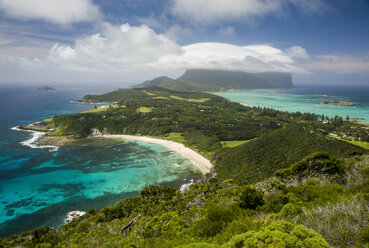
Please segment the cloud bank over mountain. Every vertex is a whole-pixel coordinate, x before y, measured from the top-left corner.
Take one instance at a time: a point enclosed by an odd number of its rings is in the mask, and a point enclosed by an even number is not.
[[[54,44],[46,57],[31,60],[27,58],[6,56],[0,57],[3,63],[12,63],[24,70],[36,70],[40,73],[48,73],[51,69],[73,73],[89,72],[90,76],[96,73],[106,73],[109,80],[119,80],[123,77],[132,78],[136,77],[136,80],[143,80],[148,78],[140,78],[140,71],[146,71],[151,77],[161,75],[157,73],[181,73],[185,70],[193,68],[238,70],[254,72],[267,71],[278,71],[300,73],[308,72],[296,65],[295,59],[301,57],[306,59],[306,51],[300,47],[293,47],[284,51],[267,44],[257,45],[240,46],[223,43],[211,42],[197,43],[181,46],[163,34],[158,34],[152,29],[145,25],[133,26],[125,24],[116,27],[106,22],[100,32],[78,39],[71,45]]]

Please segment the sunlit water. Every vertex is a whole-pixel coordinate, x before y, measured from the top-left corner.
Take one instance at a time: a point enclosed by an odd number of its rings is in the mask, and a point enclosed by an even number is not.
[[[93,208],[99,209],[122,199],[135,196],[146,186],[153,184],[169,185],[178,188],[200,178],[201,174],[193,164],[178,154],[158,145],[139,142],[102,139],[92,142],[84,142],[54,149],[50,147],[39,148],[24,146],[32,142],[23,142],[38,134],[10,129],[15,126],[30,123],[51,117],[55,114],[63,114],[83,111],[92,107],[91,105],[72,103],[71,100],[77,100],[87,93],[96,93],[104,91],[87,92],[83,90],[58,89],[57,91],[38,91],[33,87],[0,87],[0,94],[0,202],[0,236],[6,236],[42,226],[57,226],[63,224],[67,212],[75,210],[87,210]]]
[[[323,114],[330,117],[334,117],[336,115],[346,118],[347,115],[351,118],[359,118],[361,122],[369,123],[369,86],[297,86],[293,89],[273,90],[240,90],[221,93],[217,93],[217,95],[222,96],[232,101],[241,103],[250,106],[257,106],[277,109],[283,111],[296,112],[298,111],[303,113],[306,112],[319,114]],[[337,100],[341,100],[353,102],[356,106],[345,106],[323,105],[319,104],[320,102],[329,101],[335,101]]]

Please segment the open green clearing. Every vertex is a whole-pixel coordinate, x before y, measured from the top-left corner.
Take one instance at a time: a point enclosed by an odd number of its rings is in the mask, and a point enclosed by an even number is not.
[[[152,108],[141,106],[143,107],[139,107],[136,111],[139,113],[150,113],[152,110]]]
[[[116,104],[114,104],[109,106],[103,107],[99,107],[91,108],[91,109],[84,112],[81,113],[96,113],[106,111],[110,109],[118,108],[123,107],[126,107],[124,106],[120,106]]]
[[[332,137],[342,141],[344,141],[352,144],[366,149],[369,149],[369,142],[360,141],[350,138],[344,138],[336,136],[330,135],[328,136],[331,137]]]
[[[236,140],[234,141],[222,141],[220,142],[224,148],[233,148],[248,142],[252,140]]]

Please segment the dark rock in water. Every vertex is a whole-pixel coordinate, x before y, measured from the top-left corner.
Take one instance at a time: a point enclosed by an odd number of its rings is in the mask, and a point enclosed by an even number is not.
[[[43,86],[41,87],[40,87],[36,90],[40,90],[41,92],[41,90],[46,91],[53,90],[57,90],[53,88],[48,86]]]

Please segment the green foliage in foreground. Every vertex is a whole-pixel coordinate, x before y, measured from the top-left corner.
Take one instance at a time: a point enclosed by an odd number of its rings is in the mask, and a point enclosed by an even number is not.
[[[156,185],[145,188],[138,197],[117,202],[114,206],[106,207],[99,211],[91,210],[84,216],[59,228],[42,228],[16,236],[0,239],[0,247],[171,247],[318,247],[365,247],[368,241],[368,228],[369,222],[367,214],[369,209],[368,185],[369,157],[364,156],[346,159],[343,173],[345,179],[335,182],[336,174],[325,175],[332,180],[308,178],[304,181],[288,184],[274,177],[254,185],[241,186],[229,180],[221,182],[215,178],[192,185],[187,191],[181,192],[169,187]],[[134,225],[122,232],[122,228],[133,221]]]
[[[198,247],[200,248],[204,247],[225,248],[236,248],[243,247],[247,248],[264,247],[281,247],[292,248],[296,247],[305,248],[327,248],[331,247],[322,236],[313,230],[308,229],[302,225],[295,225],[286,221],[278,221],[263,228],[259,231],[251,231],[232,237],[230,241],[223,245],[217,245],[205,243],[196,243],[180,247],[183,248],[194,248]]]

